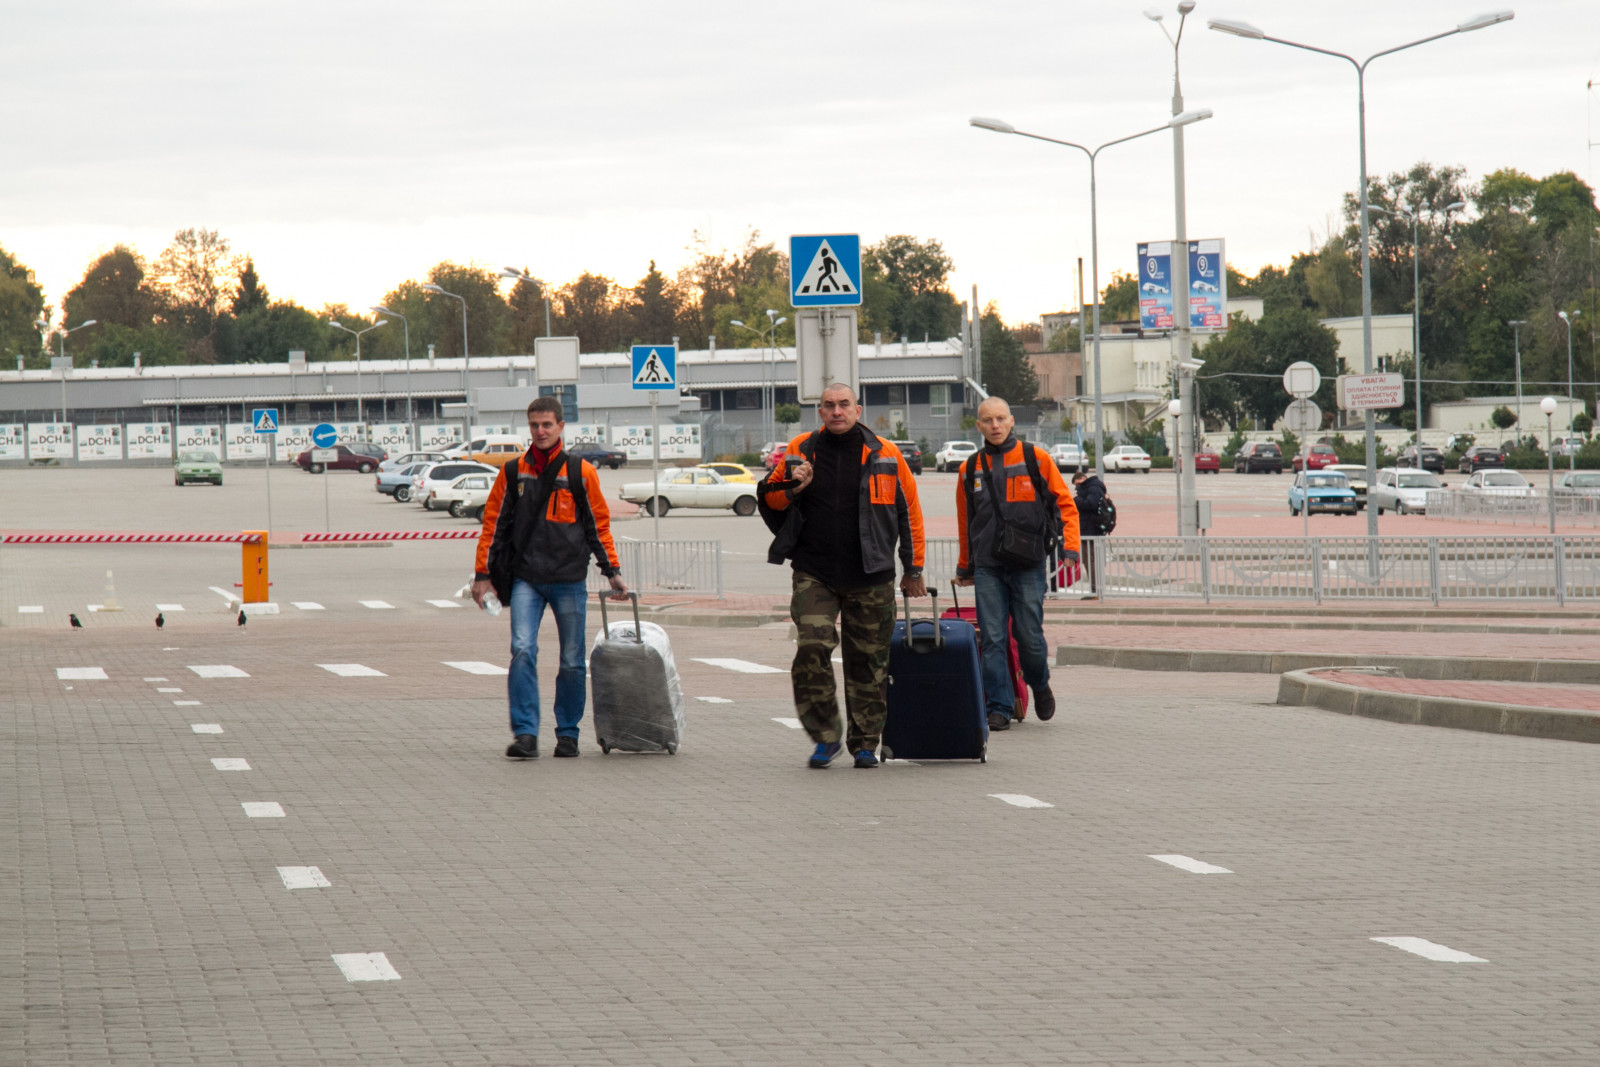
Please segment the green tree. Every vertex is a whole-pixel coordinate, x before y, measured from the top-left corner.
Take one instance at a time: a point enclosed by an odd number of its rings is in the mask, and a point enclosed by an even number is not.
[[[261,284],[252,259],[247,257],[239,273],[237,286],[234,292],[231,305],[231,312],[236,318],[270,305],[270,298],[268,292]]]
[[[1516,425],[1517,421],[1516,413],[1508,406],[1503,405],[1495,408],[1491,413],[1490,421],[1498,430],[1505,431]]]
[[[631,289],[622,311],[625,321],[628,343],[659,344],[669,343],[675,335],[679,312],[675,293],[657,267],[655,261],[651,260],[647,274]]]
[[[1102,290],[1102,318],[1108,321],[1131,321],[1139,318],[1139,287],[1138,278],[1134,275],[1114,270],[1110,281]]]
[[[487,354],[504,353],[511,333],[511,312],[499,291],[499,273],[477,265],[463,265],[445,261],[430,268],[428,281],[465,300],[468,353]],[[433,310],[420,332],[416,321],[412,321],[413,344],[433,342],[439,358],[459,358],[463,353],[461,301],[430,293],[427,301]],[[386,337],[383,342],[387,350],[394,346],[395,337]],[[381,333],[396,334],[400,331],[388,330]],[[386,303],[395,310],[405,310]]]
[[[616,284],[611,279],[585,272],[558,291],[560,331],[562,335],[579,337],[580,350],[587,352],[615,351],[619,348],[618,307],[619,302]]]
[[[69,325],[93,319],[102,324],[113,324],[137,331],[153,323],[160,307],[160,296],[153,288],[147,275],[145,262],[133,249],[120,244],[96,259],[87,269],[83,278],[67,293],[62,302],[63,316]]]
[[[217,317],[214,342],[219,362],[236,363],[282,363],[290,350],[306,351],[308,360],[354,359],[354,344],[349,335],[329,328],[326,320],[291,302],[283,302],[254,308],[236,317],[225,315]],[[367,334],[363,339],[362,350],[363,359],[389,358],[378,346],[377,338],[396,342],[397,349],[404,350],[397,323],[392,327]],[[371,323],[360,319],[340,308],[340,321],[355,330]]]
[[[530,354],[535,351],[537,339],[546,335],[545,301],[549,295],[548,288],[542,280],[530,276],[519,279],[513,284],[507,303],[511,321],[509,344],[511,352],[517,354]]]
[[[727,328],[728,319],[737,318],[749,323],[764,315],[764,308],[788,308],[788,259],[769,242],[761,243],[759,231],[751,229],[738,253],[712,249],[706,236],[697,230],[690,246],[695,258],[678,274],[674,288],[679,311],[677,332],[684,348],[704,348],[715,335],[719,346],[736,346],[751,343],[733,335],[741,331]],[[736,305],[739,311],[725,310]]]
[[[990,395],[1004,399],[1014,406],[1034,401],[1038,392],[1038,378],[1019,341],[1000,318],[996,305],[992,302],[985,311],[981,320],[983,385]]]
[[[153,271],[162,301],[157,316],[184,338],[189,358],[196,363],[210,363],[216,359],[211,334],[227,288],[227,279],[239,272],[239,259],[231,252],[229,242],[216,231],[192,227],[177,231],[171,243],[156,260]]]
[[[1226,334],[1217,335],[1204,349],[1205,366],[1203,387],[1199,392],[1202,415],[1219,423],[1237,426],[1246,417],[1268,426],[1280,418],[1289,400],[1282,386],[1281,374],[1293,362],[1304,360],[1316,366],[1323,376],[1323,385],[1313,400],[1326,411],[1334,409],[1336,378],[1337,341],[1332,331],[1322,327],[1313,313],[1300,307],[1266,315],[1258,322],[1237,319]]]
[[[0,247],[0,355],[12,362],[17,355],[24,356],[26,366],[39,367],[48,365],[39,328],[34,324],[48,313],[42,288],[34,282],[32,271]]]
[[[913,340],[946,338],[958,334],[961,318],[959,303],[947,287],[953,263],[939,241],[901,234],[889,236],[863,250],[863,305],[861,323],[864,333],[881,332],[888,337]]]
[[[1078,326],[1071,326],[1061,330],[1055,331],[1049,341],[1048,351],[1055,352],[1081,352],[1081,333]]]
[[[775,420],[781,424],[790,425],[800,422],[802,415],[800,405],[793,403],[783,403],[777,405],[775,409]]]

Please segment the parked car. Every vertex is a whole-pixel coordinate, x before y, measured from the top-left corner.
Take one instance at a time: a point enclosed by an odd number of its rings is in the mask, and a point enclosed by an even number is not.
[[[780,441],[776,442],[769,442],[763,445],[760,454],[760,459],[763,465],[770,470],[773,465],[768,462],[769,458],[774,451],[781,451],[786,448],[787,442]]]
[[[1436,447],[1424,445],[1420,447],[1420,468],[1429,471],[1442,475],[1444,473],[1445,461],[1443,452]],[[1413,445],[1402,450],[1396,461],[1396,468],[1417,468],[1419,464],[1417,456],[1418,446]]]
[[[456,479],[467,474],[487,472],[491,474],[499,474],[499,468],[470,461],[453,460],[424,466],[416,471],[412,478],[411,499],[420,503],[425,510],[432,510],[430,495],[433,491],[448,485]]]
[[[1575,456],[1585,443],[1582,437],[1575,436],[1553,437],[1551,445],[1551,455],[1559,457]]]
[[[597,444],[583,444],[575,446],[568,451],[575,457],[589,463],[597,469],[602,466],[615,470],[625,466],[627,462],[626,452]]]
[[[1086,454],[1078,444],[1070,443],[1059,443],[1052,448],[1050,454],[1059,471],[1066,473],[1083,469],[1088,465]]]
[[[757,509],[756,488],[755,484],[730,482],[714,471],[698,468],[682,468],[661,473],[657,481],[625,484],[619,491],[619,499],[640,505],[645,514],[664,515],[672,508],[730,508],[739,516],[755,515]]]
[[[311,449],[297,455],[296,462],[302,469],[315,474],[324,473],[324,469],[341,470],[355,470],[364,474],[374,472],[387,457],[387,452],[379,446],[361,442],[335,444],[333,450],[336,457],[330,462],[313,462]]]
[[[1464,451],[1473,446],[1476,439],[1474,434],[1468,433],[1458,433],[1450,436],[1446,441],[1445,452]]]
[[[1292,470],[1299,473],[1302,469],[1319,470],[1338,464],[1339,459],[1332,445],[1319,443],[1310,446],[1309,451],[1303,454],[1296,454],[1291,462]]]
[[[1304,509],[1308,514],[1317,512],[1355,515],[1358,509],[1355,496],[1344,476],[1336,471],[1298,472],[1288,492],[1288,501],[1292,515],[1298,516]]]
[[[711,470],[721,475],[730,482],[755,484],[758,480],[758,476],[747,468],[739,464],[728,462],[712,462],[698,465],[697,469]]]
[[[208,450],[180,450],[174,465],[174,485],[179,487],[195,482],[205,482],[219,486],[223,485],[223,473],[220,460],[216,453]]]
[[[916,442],[909,440],[892,440],[891,442],[899,449],[912,475],[918,475],[922,474],[923,461],[921,449]]]
[[[1106,471],[1140,471],[1149,474],[1151,466],[1151,458],[1145,450],[1135,445],[1120,445],[1107,452],[1104,464]]]
[[[1600,496],[1600,472],[1588,471],[1577,471],[1564,474],[1553,490],[1557,496]]]
[[[375,477],[375,488],[378,493],[391,496],[398,502],[404,503],[411,501],[412,491],[412,477],[428,463],[414,463],[400,468],[380,468]]]
[[[463,474],[447,484],[430,490],[425,506],[427,510],[447,510],[452,517],[460,518],[464,516],[481,517],[495,479],[495,474],[488,471]]]
[[[1520,473],[1510,470],[1491,470],[1479,470],[1470,476],[1460,490],[1465,493],[1522,498],[1528,498],[1534,495],[1532,487]]]
[[[969,457],[978,451],[978,445],[969,441],[946,441],[935,454],[935,470],[940,471],[955,471]]]
[[[1338,464],[1323,469],[1327,471],[1334,471],[1344,474],[1352,490],[1356,496],[1358,510],[1366,507],[1368,499],[1368,484],[1366,478],[1366,467],[1361,464]]]
[[[1220,474],[1221,462],[1220,454],[1208,448],[1202,447],[1194,452],[1193,459],[1193,466],[1196,473],[1207,473]]]
[[[1505,467],[1505,457],[1497,446],[1475,446],[1467,449],[1459,463],[1459,471],[1468,475],[1484,469],[1496,469]]]
[[[442,462],[447,458],[443,452],[433,451],[414,451],[385,459],[379,466],[380,471],[390,470],[430,462]]]
[[[1426,512],[1428,491],[1447,487],[1437,476],[1426,470],[1399,469],[1391,467],[1378,471],[1376,483],[1369,492],[1369,499],[1379,515],[1391,509],[1399,514],[1422,514]]]
[[[765,451],[763,455],[763,464],[769,472],[778,468],[783,462],[787,447],[787,443],[779,443],[770,449]]]
[[[1277,444],[1270,442],[1246,442],[1237,452],[1234,459],[1234,472],[1246,474],[1260,472],[1282,473],[1283,463],[1281,452]]]
[[[527,450],[520,438],[513,435],[488,435],[470,442],[465,450],[467,458],[479,463],[500,468],[507,462],[517,459]]]

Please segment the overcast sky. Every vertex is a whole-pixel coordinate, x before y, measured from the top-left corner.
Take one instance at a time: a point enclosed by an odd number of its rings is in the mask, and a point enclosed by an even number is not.
[[[911,234],[940,240],[955,262],[954,286],[964,299],[973,284],[1013,322],[1076,304],[1075,261],[1090,254],[1087,163],[1078,151],[969,128],[970,115],[999,116],[1026,130],[1094,145],[1164,123],[1170,106],[1173,51],[1139,0],[1014,0],[983,5],[947,0],[863,0],[850,4],[704,2],[302,0],[59,0],[10,7],[4,38],[6,165],[0,172],[0,244],[35,270],[54,307],[99,252],[126,241],[153,259],[179,227],[214,227],[254,260],[271,294],[316,308],[333,301],[364,308],[440,260],[523,265],[558,285],[586,268],[632,285],[654,260],[669,274],[685,263],[695,230],[732,249],[752,227],[784,247],[789,233]],[[1358,173],[1355,71],[1344,61],[1206,30],[1206,17],[1246,19],[1272,35],[1365,55],[1443,30],[1492,7],[1494,0],[1354,0],[1341,4],[1248,0],[1200,0],[1182,41],[1185,104],[1217,115],[1187,130],[1189,237],[1225,237],[1228,259],[1248,274],[1306,249],[1332,224]],[[1369,171],[1386,174],[1419,160],[1464,165],[1473,179],[1505,166],[1539,176],[1568,168],[1593,184],[1589,143],[1600,131],[1600,12],[1596,0],[1536,0],[1518,7],[1515,21],[1376,60],[1368,73]],[[1135,242],[1169,236],[1174,222],[1170,133],[1108,148],[1098,163],[1101,277],[1133,267]]]

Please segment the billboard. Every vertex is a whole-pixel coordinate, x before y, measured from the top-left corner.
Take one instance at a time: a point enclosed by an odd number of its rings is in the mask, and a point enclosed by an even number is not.
[[[701,453],[700,424],[674,424],[661,427],[660,457],[678,459],[687,458],[700,459]]]
[[[222,436],[221,427],[216,425],[191,424],[178,426],[173,445],[178,449],[194,449],[209,450],[217,453],[220,460],[222,451]]]
[[[7,460],[25,460],[27,438],[24,426],[20,424],[0,424],[0,461]]]
[[[459,424],[419,424],[417,446],[418,450],[433,450],[446,448],[461,442],[461,429]]]
[[[254,459],[264,460],[269,459],[270,437],[275,435],[255,434],[253,423],[230,423],[225,426],[226,460],[231,461]]]
[[[1221,239],[1201,239],[1188,241],[1189,278],[1187,299],[1190,327],[1195,330],[1218,330],[1226,328],[1227,283],[1225,253],[1225,242]],[[1140,243],[1137,247],[1140,325],[1145,330],[1169,330],[1175,328],[1173,283],[1171,261],[1173,241]]]
[[[173,439],[170,424],[130,424],[126,425],[125,440],[128,459],[160,459],[171,460],[173,453]]]
[[[607,440],[606,426],[602,424],[587,424],[566,422],[563,432],[564,446],[569,448],[584,445],[605,445]]]
[[[611,428],[611,446],[624,452],[630,461],[638,459],[651,459],[653,454],[652,443],[652,431],[649,425],[641,426],[615,426]]]
[[[73,427],[67,424],[45,423],[43,424],[27,424],[28,459],[32,460],[49,459],[70,459],[73,454]]]
[[[373,424],[372,429],[372,442],[392,453],[403,453],[411,450],[411,437],[409,424],[403,423],[397,424]]]
[[[121,425],[78,425],[76,429],[77,453],[80,462],[123,460],[123,435]]]
[[[311,434],[315,424],[304,423],[294,424],[282,423],[279,428],[276,458],[281,461],[294,462],[301,453],[312,448]]]

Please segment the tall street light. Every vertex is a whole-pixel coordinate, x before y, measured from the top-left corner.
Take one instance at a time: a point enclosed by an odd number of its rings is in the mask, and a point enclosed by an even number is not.
[[[1526,320],[1507,320],[1507,324],[1514,329],[1515,375],[1517,410],[1517,432],[1519,439],[1523,432],[1521,420],[1522,410],[1522,385],[1520,355],[1520,327],[1526,324]]]
[[[361,335],[388,324],[387,320],[381,320],[368,327],[358,331],[345,326],[336,320],[330,320],[329,325],[335,328],[351,334],[356,338],[356,388],[358,408],[358,425],[364,425],[364,417],[363,400],[361,384]]]
[[[729,320],[731,325],[736,326],[767,340],[767,351],[772,351],[772,360],[773,372],[769,375],[764,351],[762,389],[762,410],[763,422],[762,433],[768,442],[776,439],[775,397],[775,343],[775,332],[777,327],[787,321],[787,317],[780,317],[775,309],[767,309],[766,314],[769,319],[769,327],[765,330],[750,327],[740,320]],[[770,424],[768,420],[768,404],[769,400],[768,383],[769,376],[773,379],[773,388],[770,396],[772,412]]]
[[[535,283],[539,280],[526,270],[521,270],[507,266],[499,272],[499,277],[512,279],[521,282]],[[545,337],[552,337],[550,300],[547,294],[543,299],[545,315]]]
[[[1195,408],[1192,372],[1186,369],[1193,359],[1192,350],[1188,245],[1186,229],[1186,198],[1184,136],[1182,126],[1173,126],[1173,139],[1175,218],[1175,244],[1171,258],[1177,350],[1174,384],[1183,410],[1178,419],[1178,434],[1191,442],[1176,456],[1180,536],[1196,536],[1198,532],[1196,480],[1192,457],[1195,434]],[[1144,11],[1146,17],[1157,24],[1173,46],[1174,82],[1170,113],[1176,117],[1184,112],[1180,73],[1180,46],[1186,17],[1196,6],[1195,0],[1180,0],[1177,6],[1179,25],[1175,36],[1166,29],[1161,12],[1151,9]],[[1189,463],[1182,462],[1184,454],[1190,457]]]
[[[1361,260],[1363,339],[1363,373],[1371,374],[1373,370],[1369,216],[1364,77],[1367,66],[1377,58],[1457,34],[1479,30],[1514,18],[1514,11],[1504,10],[1478,16],[1459,24],[1453,29],[1377,52],[1361,62],[1343,53],[1271,36],[1247,22],[1223,19],[1208,20],[1208,28],[1248,39],[1265,40],[1345,60],[1355,68],[1358,80],[1359,174],[1358,183]],[[1368,408],[1364,413],[1366,473],[1369,485],[1376,485],[1376,437],[1374,413]],[[1367,511],[1368,536],[1378,536],[1376,509],[1369,507]]]
[[[1421,470],[1421,457],[1423,418],[1421,392],[1421,357],[1420,328],[1421,306],[1420,302],[1419,241],[1420,210],[1413,212],[1397,207],[1390,209],[1369,206],[1370,211],[1392,214],[1411,222],[1413,230],[1413,299],[1414,345],[1413,349],[1415,380],[1414,392],[1417,459],[1417,467]],[[1457,201],[1446,206],[1442,211],[1447,221],[1450,214],[1466,207],[1465,202]]]
[[[62,411],[61,418],[64,425],[67,421],[67,412],[66,389],[67,372],[64,347],[66,337],[77,330],[97,324],[97,320],[91,319],[70,328],[58,331],[58,352],[62,361],[60,365],[62,385]],[[34,323],[41,331],[48,328],[48,322],[42,318]]]
[[[1547,447],[1547,493],[1549,516],[1549,526],[1552,537],[1555,533],[1555,500],[1553,490],[1553,449]],[[1547,423],[1547,435],[1546,442],[1548,446],[1553,430],[1551,424],[1551,419],[1558,405],[1554,398],[1547,396],[1540,403],[1540,409],[1546,415]]]
[[[1212,117],[1211,109],[1199,109],[1173,117],[1166,124],[1107,142],[1092,150],[1081,144],[1022,131],[1001,119],[976,117],[969,120],[969,125],[999,133],[1016,135],[1073,148],[1085,153],[1089,162],[1091,210],[1091,241],[1092,309],[1095,427],[1095,467],[1097,477],[1104,474],[1103,455],[1104,429],[1101,372],[1100,315],[1100,292],[1098,284],[1098,253],[1096,163],[1099,153],[1109,147],[1169,129],[1183,126]]]
[[[434,283],[424,283],[419,287],[425,291],[458,300],[461,306],[463,337],[463,374],[464,404],[471,405],[470,385],[470,359],[468,343],[467,306],[463,296],[449,292]],[[470,417],[464,429],[463,440],[471,441]]]
[[[394,317],[402,320],[404,332],[404,347],[406,364],[407,420],[411,430],[413,447],[416,447],[415,419],[411,378],[411,364],[409,352],[409,321],[406,315],[392,310],[383,305],[375,305],[370,308],[370,312]]]
[[[1567,406],[1569,421],[1567,448],[1569,452],[1569,470],[1575,470],[1575,450],[1571,441],[1573,415],[1571,406],[1574,396],[1572,330],[1573,321],[1581,314],[1581,310],[1558,311],[1558,317],[1566,324],[1568,356],[1568,395]]]

